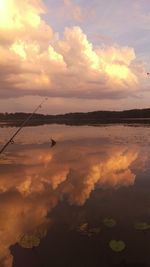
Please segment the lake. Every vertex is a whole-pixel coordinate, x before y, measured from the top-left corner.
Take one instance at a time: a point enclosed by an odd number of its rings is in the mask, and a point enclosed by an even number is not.
[[[10,144],[4,153],[0,155],[0,267],[77,267],[142,266],[150,266],[150,127],[126,125],[92,126],[45,125],[33,127],[25,127],[14,140],[14,144]],[[11,127],[1,127],[0,132],[0,147],[6,142],[17,128]],[[51,137],[56,141],[56,145],[51,147]]]

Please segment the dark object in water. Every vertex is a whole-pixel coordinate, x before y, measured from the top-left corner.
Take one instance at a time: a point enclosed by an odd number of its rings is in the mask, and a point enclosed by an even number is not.
[[[51,147],[55,146],[56,145],[56,141],[52,139],[51,140]]]

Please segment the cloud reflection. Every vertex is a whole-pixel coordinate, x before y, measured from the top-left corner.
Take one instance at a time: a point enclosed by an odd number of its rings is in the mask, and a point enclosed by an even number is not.
[[[140,152],[137,146],[130,147],[98,144],[97,142],[93,143],[89,141],[88,145],[83,142],[77,142],[75,141],[70,144],[61,143],[56,149],[52,150],[42,145],[35,146],[33,145],[29,148],[18,148],[14,155],[11,155],[7,167],[1,163],[0,167],[1,171],[0,180],[0,206],[1,210],[0,219],[1,223],[0,228],[1,235],[0,256],[1,266],[8,267],[12,267],[12,257],[9,250],[10,246],[18,242],[19,237],[41,226],[50,224],[51,220],[47,219],[47,215],[61,200],[64,195],[67,196],[68,202],[75,205],[83,205],[90,196],[91,192],[97,187],[110,187],[117,188],[121,186],[126,186],[133,185],[136,177],[136,169],[139,169]],[[144,164],[140,166],[143,168]]]

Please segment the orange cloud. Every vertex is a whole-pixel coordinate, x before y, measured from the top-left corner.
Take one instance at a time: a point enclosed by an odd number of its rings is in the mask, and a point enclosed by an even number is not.
[[[6,168],[1,160],[0,191],[0,206],[1,210],[0,219],[1,223],[0,228],[1,234],[0,255],[0,262],[3,261],[3,267],[12,267],[12,257],[8,248],[17,242],[20,236],[44,225],[48,225],[47,216],[58,203],[64,195],[68,195],[68,201],[72,204],[79,205],[83,205],[90,196],[91,192],[97,187],[112,187],[116,188],[122,186],[129,186],[134,184],[136,174],[135,170],[139,167],[140,156],[138,147],[114,146],[98,146],[95,144],[85,146],[85,144],[75,143],[75,147],[71,142],[71,147],[67,146],[60,146],[55,150],[50,150],[41,145],[36,148],[17,150],[15,155],[10,156],[8,163],[10,168]],[[147,158],[145,157],[141,166],[143,169]],[[14,167],[17,163],[17,168]]]
[[[45,22],[41,16],[42,13],[46,12],[42,1],[26,0],[21,1],[15,0],[8,0],[4,1],[0,0],[0,71],[3,75],[0,75],[0,94],[4,97],[28,94],[36,94],[53,96],[68,97],[103,98],[122,97],[136,90],[137,91],[141,69],[134,64],[134,69],[132,64],[136,58],[136,56],[133,48],[116,45],[109,47],[94,47],[80,27],[65,28],[63,39],[60,39],[59,35],[53,31],[51,27]],[[65,3],[74,12],[74,16],[81,17],[81,12],[78,6],[74,7],[72,2],[67,0]]]
[[[81,20],[82,22],[83,16],[82,11],[80,6],[75,4],[74,4],[72,0],[64,0],[65,7],[68,9],[68,13],[72,16],[73,19],[80,22]]]
[[[130,166],[137,160],[138,156],[138,151],[135,149],[131,150],[127,150],[123,147],[119,149],[113,149],[109,151],[108,156],[104,159],[101,158],[100,161],[97,157],[94,161],[87,160],[88,162],[86,166],[86,171],[82,170],[85,168],[85,164],[82,163],[84,167],[78,165],[77,171],[73,170],[69,173],[70,180],[67,180],[66,188],[63,190],[69,194],[69,199],[71,203],[76,203],[82,206],[89,197],[91,193],[95,188],[97,186],[103,187],[108,187],[108,186],[116,188],[122,186],[126,186],[133,185],[135,180],[135,174],[131,171]],[[78,176],[78,183],[76,180]]]

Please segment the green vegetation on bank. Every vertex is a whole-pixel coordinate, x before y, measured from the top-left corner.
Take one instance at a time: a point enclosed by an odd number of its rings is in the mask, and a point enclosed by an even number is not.
[[[56,115],[52,115],[34,114],[32,118],[28,123],[28,125],[34,125],[47,124],[56,123],[60,124],[77,125],[101,124],[116,123],[150,123],[150,109],[132,109],[134,110],[116,111],[98,111],[83,113],[71,113]],[[18,113],[0,113],[0,123],[3,124],[7,123],[8,124],[17,125],[21,123],[31,114],[29,113],[24,113],[20,112]]]

